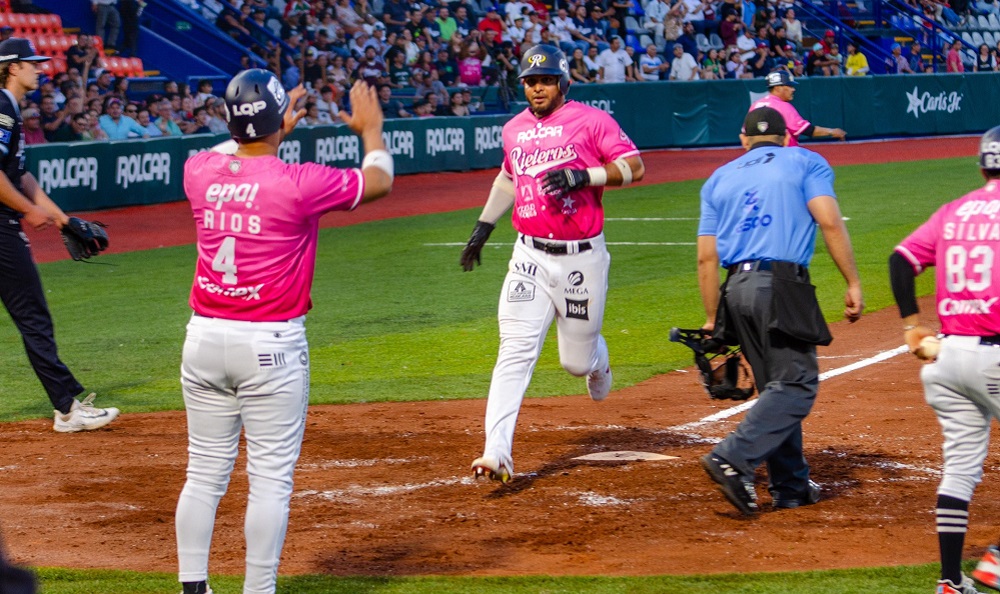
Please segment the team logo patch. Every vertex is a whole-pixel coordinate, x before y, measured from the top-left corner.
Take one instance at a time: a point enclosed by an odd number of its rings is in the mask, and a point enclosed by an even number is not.
[[[533,263],[527,262],[515,262],[513,265],[513,271],[525,275],[534,277],[537,272],[537,265]]]
[[[524,302],[533,301],[535,294],[535,287],[534,283],[521,281],[511,281],[508,286],[508,291],[507,298],[508,302]]]
[[[12,132],[9,130],[0,129],[0,143],[9,144],[12,138]]]
[[[589,320],[589,299],[577,300],[566,298],[566,318],[571,318],[583,320]]]
[[[584,281],[584,275],[579,271],[573,271],[568,275],[567,279],[569,283],[573,286],[580,286]]]
[[[565,73],[568,73],[569,71],[568,61],[565,59],[561,59],[559,65],[560,70]]]
[[[547,60],[547,56],[540,54],[536,54],[528,57],[528,62],[531,67],[537,67],[542,65]]]
[[[239,172],[241,168],[241,162],[238,160],[231,160],[228,166],[229,170],[234,174]]]
[[[269,81],[267,87],[274,97],[279,107],[285,103],[286,94],[283,88],[277,78],[273,77]]]
[[[769,126],[768,122],[764,121],[759,121],[756,126],[758,131],[762,134],[766,132],[768,130]]]

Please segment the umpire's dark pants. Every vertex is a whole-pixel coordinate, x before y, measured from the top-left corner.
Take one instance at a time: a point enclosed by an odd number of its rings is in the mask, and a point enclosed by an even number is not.
[[[0,298],[21,334],[29,361],[47,393],[55,409],[64,413],[69,412],[75,397],[85,391],[58,356],[51,316],[48,310],[40,277],[32,257],[27,236],[23,234],[20,221],[4,217],[0,221]]]
[[[809,477],[809,467],[803,455],[802,421],[809,413],[815,400],[818,386],[818,368],[815,346],[767,329],[771,321],[772,272],[768,271],[735,271],[729,277],[724,298],[730,321],[736,330],[742,350],[752,368],[759,394],[758,400],[735,430],[714,448],[713,452],[730,463],[743,474],[752,477],[758,465],[767,462],[771,495],[797,499],[806,495]]]

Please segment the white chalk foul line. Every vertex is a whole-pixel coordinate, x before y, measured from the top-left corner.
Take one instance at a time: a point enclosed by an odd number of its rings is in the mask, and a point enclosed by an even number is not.
[[[909,352],[908,346],[904,345],[893,349],[879,353],[869,358],[838,368],[820,374],[819,380],[822,381],[871,365],[881,362],[900,354]],[[754,399],[713,414],[693,422],[671,427],[671,431],[684,432],[725,419],[748,410],[756,404],[758,400]]]
[[[606,242],[606,245],[613,246],[695,246],[696,242]],[[424,243],[423,246],[428,247],[464,247],[467,242],[444,242],[440,243]],[[510,248],[510,244],[487,244],[487,247],[500,248]]]

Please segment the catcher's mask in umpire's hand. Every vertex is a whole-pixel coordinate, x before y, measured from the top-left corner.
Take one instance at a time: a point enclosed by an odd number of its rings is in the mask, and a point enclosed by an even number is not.
[[[755,387],[746,364],[742,360],[740,347],[725,346],[714,340],[701,329],[681,329],[671,328],[669,338],[672,342],[678,342],[693,350],[695,363],[699,370],[703,386],[712,399],[728,399],[740,401],[750,398],[755,393]]]
[[[249,69],[239,73],[230,81],[225,94],[225,112],[229,130],[234,139],[252,139],[263,138],[279,131],[290,99],[276,76],[271,72],[261,69]]]

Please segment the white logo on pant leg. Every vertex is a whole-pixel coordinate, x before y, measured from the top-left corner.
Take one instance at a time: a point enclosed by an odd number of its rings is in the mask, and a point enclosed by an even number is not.
[[[508,291],[507,298],[508,302],[522,302],[533,301],[535,294],[535,287],[534,283],[514,280],[510,282],[508,286]]]

